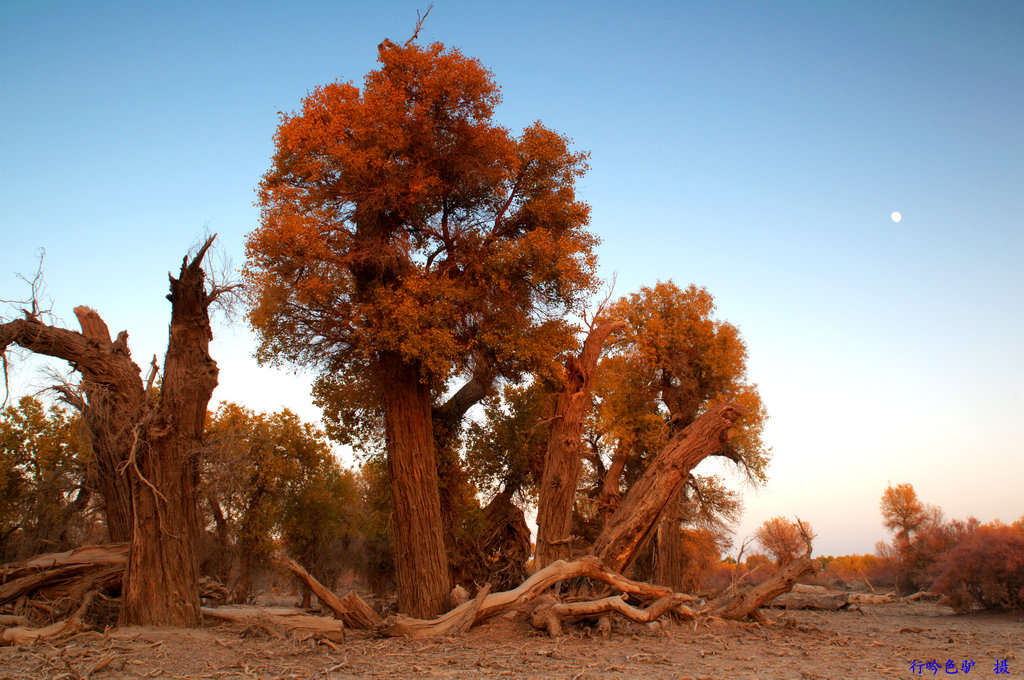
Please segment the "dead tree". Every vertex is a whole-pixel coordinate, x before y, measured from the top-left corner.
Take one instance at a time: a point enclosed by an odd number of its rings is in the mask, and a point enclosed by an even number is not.
[[[651,463],[641,478],[628,493],[602,531],[594,545],[593,552],[611,569],[622,572],[629,566],[655,526],[664,509],[696,465],[709,456],[719,453],[727,440],[729,429],[742,413],[742,408],[736,404],[728,403],[715,406],[700,416],[690,425],[674,435]]]
[[[112,342],[106,324],[95,310],[82,306],[73,309],[83,331],[77,332],[43,323],[33,304],[33,310],[24,310],[25,317],[0,324],[0,353],[4,353],[9,346],[16,345],[35,353],[65,360],[81,375],[81,397],[65,387],[58,388],[66,400],[81,412],[94,455],[94,466],[88,476],[103,498],[104,515],[110,540],[114,542],[128,541],[131,536],[131,491],[124,467],[133,441],[133,430],[146,409],[146,392],[138,365],[132,360],[127,343],[128,333],[122,330]]]
[[[626,326],[625,322],[607,321],[592,328],[578,357],[571,357],[566,361],[564,382],[557,399],[556,409],[546,450],[543,475],[538,502],[538,527],[535,564],[537,568],[542,568],[557,560],[570,558],[571,527],[572,513],[582,460],[580,452],[582,421],[589,403],[590,381],[600,355],[603,343],[609,334]]]
[[[207,287],[202,262],[215,237],[209,237],[192,259],[184,257],[178,279],[169,274],[171,311],[169,340],[158,404],[136,425],[127,464],[132,486],[133,530],[119,622],[123,625],[147,625],[191,627],[201,626],[197,552],[199,521],[196,492],[199,476],[198,456],[209,401],[217,384],[218,368],[208,351],[212,336],[208,308],[227,288]]]

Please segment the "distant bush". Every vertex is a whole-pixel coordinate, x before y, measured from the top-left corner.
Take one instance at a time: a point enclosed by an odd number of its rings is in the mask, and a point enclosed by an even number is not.
[[[1024,533],[1021,522],[1009,527],[995,522],[977,528],[961,541],[940,555],[930,570],[933,577],[932,589],[947,596],[949,605],[960,612],[976,609],[1024,609]]]

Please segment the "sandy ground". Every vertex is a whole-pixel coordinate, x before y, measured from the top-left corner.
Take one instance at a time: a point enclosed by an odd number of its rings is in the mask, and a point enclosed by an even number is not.
[[[428,640],[380,639],[356,631],[334,647],[310,641],[300,642],[234,626],[213,626],[193,631],[142,629],[84,633],[62,643],[0,648],[0,680],[28,678],[192,678],[215,679],[250,678],[531,678],[581,680],[613,678],[672,679],[814,679],[947,677],[954,675],[971,678],[1024,678],[1024,613],[955,615],[948,609],[928,602],[863,606],[861,611],[819,612],[768,612],[768,625],[724,623],[645,626],[617,620],[609,638],[596,637],[588,628],[578,628],[557,640],[532,629],[523,616],[499,618],[458,637]],[[937,667],[912,669],[914,661],[937,661]],[[1005,661],[1006,673],[997,673],[997,662]],[[965,674],[965,662],[975,662]]]

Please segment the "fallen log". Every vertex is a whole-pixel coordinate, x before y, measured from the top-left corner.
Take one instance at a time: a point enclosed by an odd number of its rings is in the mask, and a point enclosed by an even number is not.
[[[791,591],[797,579],[806,574],[815,572],[815,565],[810,556],[810,546],[804,555],[791,562],[763,583],[750,589],[731,595],[727,595],[714,600],[701,610],[702,614],[730,620],[738,620],[758,617],[758,610],[767,603],[782,594]]]
[[[849,602],[852,604],[882,604],[891,603],[895,601],[893,594],[880,595],[874,594],[851,593],[849,596]]]
[[[932,600],[933,599],[937,600],[941,598],[941,594],[923,590],[902,598],[901,601],[916,601],[920,599]]]
[[[291,572],[315,594],[321,603],[331,611],[337,619],[342,620],[348,627],[372,630],[379,626],[383,623],[383,619],[352,590],[343,598],[339,598],[334,593],[324,586],[292,558],[285,556],[277,560],[281,565]]]
[[[84,596],[75,613],[66,619],[44,627],[32,627],[24,626],[7,628],[0,632],[0,645],[10,645],[31,644],[41,640],[52,640],[89,629],[83,620],[83,616],[95,597],[96,591],[91,591]]]
[[[599,580],[622,592],[634,594],[644,598],[659,598],[674,595],[669,589],[628,579],[605,567],[597,557],[588,556],[569,562],[559,560],[538,571],[515,589],[486,595],[476,608],[469,626],[475,625],[506,610],[531,600],[553,585],[567,579],[583,577]],[[453,633],[465,620],[466,612],[475,605],[475,600],[466,603],[437,618],[430,620],[415,619],[401,614],[389,616],[377,630],[385,636],[427,637]],[[692,596],[684,596],[693,600]]]
[[[788,610],[812,610],[835,611],[848,607],[852,602],[848,593],[831,593],[823,594],[819,593],[797,592],[794,588],[793,592],[780,594],[770,601],[769,606]]]
[[[563,635],[562,626],[564,619],[598,615],[607,612],[616,612],[627,618],[640,623],[651,623],[666,613],[671,611],[691,620],[697,617],[697,612],[686,605],[694,600],[693,596],[677,593],[672,595],[660,598],[646,608],[638,608],[627,603],[624,595],[616,596],[590,601],[566,603],[546,603],[537,607],[531,615],[531,624],[538,629],[547,630],[551,636],[556,637]]]
[[[113,543],[105,545],[87,545],[65,552],[39,554],[19,562],[6,564],[0,567],[0,583],[6,583],[33,573],[51,570],[59,567],[76,566],[95,567],[118,564],[123,566],[127,563],[128,551],[128,543]]]
[[[85,628],[81,619],[73,617],[41,628],[27,627],[13,627],[4,629],[0,634],[0,645],[11,645],[32,644],[40,640],[50,640],[80,632]]]
[[[260,626],[273,634],[273,625],[288,630],[298,639],[320,638],[341,643],[345,638],[345,625],[342,621],[325,617],[312,616],[298,609],[283,608],[258,607],[243,605],[230,605],[222,607],[200,607],[203,616],[219,620],[248,625]]]

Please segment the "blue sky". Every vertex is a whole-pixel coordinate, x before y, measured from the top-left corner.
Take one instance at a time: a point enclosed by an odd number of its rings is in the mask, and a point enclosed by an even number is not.
[[[515,131],[539,118],[591,152],[591,169],[580,190],[592,206],[603,277],[617,273],[620,295],[660,279],[706,286],[715,295],[721,316],[739,326],[750,349],[750,372],[772,415],[765,435],[775,454],[766,489],[748,490],[741,536],[772,515],[800,515],[819,531],[818,553],[869,552],[884,535],[877,505],[885,484],[907,482],[950,515],[1009,520],[1024,514],[1019,481],[1023,479],[1024,285],[1024,4],[1010,2],[534,3],[479,3],[438,0],[419,37],[458,47],[491,69],[505,96],[496,118]],[[58,317],[71,324],[75,304],[95,306],[115,331],[127,327],[138,363],[166,347],[166,275],[206,227],[220,234],[224,253],[242,264],[244,236],[257,225],[254,188],[269,166],[278,111],[293,111],[310,88],[337,79],[361,83],[383,38],[405,41],[424,5],[413,2],[358,3],[16,2],[0,1],[0,157],[4,159],[0,189],[0,298],[19,298],[25,289],[13,274],[34,270],[36,249],[45,248],[48,291]],[[261,409],[290,408],[315,419],[304,379],[255,366],[249,332],[238,322],[218,325],[214,352],[223,372],[215,399],[239,400]],[[41,383],[27,367],[13,376],[16,392]]]

